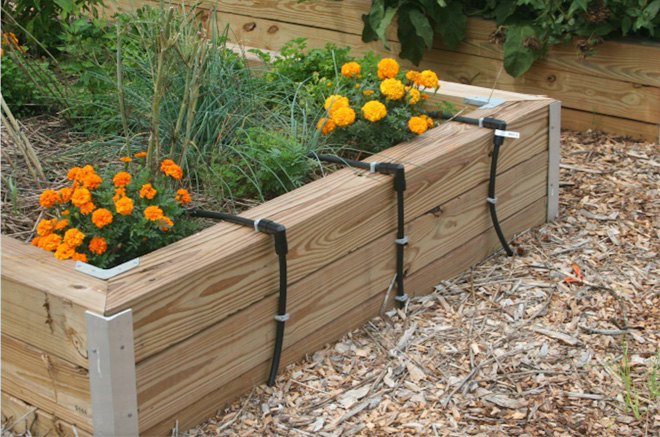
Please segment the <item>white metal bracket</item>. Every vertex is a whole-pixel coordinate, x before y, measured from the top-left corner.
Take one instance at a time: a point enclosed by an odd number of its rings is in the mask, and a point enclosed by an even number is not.
[[[92,423],[95,436],[121,436],[125,437],[138,436],[138,415],[132,313],[129,309],[115,315],[107,317],[86,311],[85,315],[92,414]]]
[[[561,101],[554,101],[549,106],[549,115],[548,124],[549,128],[548,139],[548,183],[547,196],[548,200],[546,221],[552,221],[558,216],[559,200],[559,175],[560,153],[560,136],[561,114]]]
[[[480,96],[473,96],[469,97],[464,97],[464,103],[471,105],[481,107],[478,109],[487,109],[496,107],[502,104],[507,102],[507,100],[499,98]]]
[[[119,274],[138,266],[139,264],[139,258],[135,258],[133,259],[109,269],[104,269],[79,261],[76,262],[75,267],[76,270],[100,279],[108,279]]]

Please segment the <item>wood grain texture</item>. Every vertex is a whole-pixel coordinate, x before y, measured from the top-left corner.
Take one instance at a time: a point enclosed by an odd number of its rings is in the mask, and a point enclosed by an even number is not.
[[[1,392],[2,412],[2,421],[4,425],[4,429],[16,434],[21,434],[39,437],[49,435],[55,435],[65,437],[90,437],[92,434],[81,428],[75,426],[22,401],[4,392]]]
[[[164,351],[138,364],[137,371],[141,429],[149,428],[172,412],[180,409],[213,391],[217,386],[239,376],[245,370],[267,359],[272,353],[275,329],[272,317],[277,307],[277,295],[272,295],[195,336]],[[287,347],[305,339],[311,333],[387,288],[395,271],[395,233],[391,232],[335,262],[289,286],[287,311],[292,317],[287,323],[284,346]],[[425,214],[408,224],[407,234],[410,243],[406,251],[405,270],[412,275],[426,265],[492,227],[486,201],[488,183],[483,182],[467,192],[439,206],[441,212]],[[547,164],[547,153],[541,153],[499,176],[502,189],[498,194],[498,211],[501,217],[507,217],[546,196]],[[332,284],[326,293],[319,293],[320,284]],[[203,349],[205,354],[194,354]]]
[[[176,420],[181,429],[196,425],[233,400],[249,391],[252,386],[263,382],[267,378],[270,362],[266,361],[247,371],[181,410],[172,414],[159,423],[145,431],[145,435],[170,435]],[[500,248],[500,244],[494,232],[488,230],[441,257],[425,268],[409,276],[406,281],[408,290],[413,290],[414,295],[427,294],[433,291],[433,287],[443,280],[448,279],[473,265]],[[385,289],[353,306],[333,320],[313,333],[305,336],[299,341],[284,350],[281,365],[283,367],[298,360],[340,337],[345,333],[362,326],[365,321],[377,316],[383,303]],[[520,211],[502,221],[503,231],[508,239],[513,235],[543,222],[545,218],[545,206],[546,198],[542,198]]]
[[[561,124],[562,128],[577,131],[585,131],[589,129],[594,129],[618,135],[651,142],[656,143],[660,143],[660,123],[647,123],[623,118],[619,118],[596,113],[592,113],[568,108],[562,108]]]
[[[78,427],[92,432],[88,373],[87,369],[60,359],[21,341],[2,333],[2,390],[11,395],[41,409]]]

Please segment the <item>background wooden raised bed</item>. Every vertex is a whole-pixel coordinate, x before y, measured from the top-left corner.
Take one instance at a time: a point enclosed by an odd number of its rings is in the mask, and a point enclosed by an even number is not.
[[[61,433],[84,435],[93,431],[90,377],[105,360],[98,359],[87,330],[86,311],[108,317],[132,316],[125,339],[135,358],[123,363],[136,377],[134,396],[138,406],[137,425],[143,435],[168,435],[177,420],[180,429],[195,425],[255,384],[265,383],[273,349],[278,287],[278,261],[269,236],[227,223],[222,223],[141,258],[139,267],[107,280],[96,279],[74,270],[74,262],[58,261],[49,253],[2,235],[2,415],[37,417],[32,432],[55,428]],[[246,218],[268,218],[288,226],[289,303],[281,368],[378,315],[395,270],[396,200],[391,177],[344,169],[246,212]],[[411,296],[429,293],[439,281],[452,276],[499,249],[486,201],[493,131],[451,121],[382,153],[376,160],[392,160],[406,164],[406,234],[411,242],[405,249],[406,291]],[[506,120],[510,130],[521,132],[520,140],[507,139],[501,151],[497,183],[498,211],[506,238],[555,216],[557,203],[559,103],[550,99],[503,92],[494,94],[509,101],[497,107],[473,112],[472,117],[490,116]],[[445,83],[442,97],[456,101],[491,90]],[[119,394],[131,397],[130,387]]]
[[[583,60],[578,60],[574,46],[557,46],[550,49],[545,59],[534,64],[531,69],[519,78],[512,77],[501,69],[502,52],[501,47],[488,41],[490,33],[495,29],[494,22],[478,19],[469,19],[466,40],[455,50],[450,49],[437,40],[432,50],[426,53],[420,67],[434,69],[442,80],[537,95],[547,95],[562,102],[562,127],[578,130],[594,128],[615,134],[657,142],[660,135],[660,42],[627,40],[608,41],[599,46],[596,54]],[[215,7],[221,22],[231,24],[231,39],[241,45],[276,51],[287,41],[296,37],[306,37],[310,48],[323,46],[329,42],[352,47],[356,54],[368,49],[385,56],[395,56],[399,51],[395,27],[389,29],[388,36],[392,50],[388,52],[380,42],[366,44],[361,41],[362,24],[361,15],[369,11],[370,0],[335,1],[317,0],[300,3],[296,0],[207,0],[201,2],[201,7],[209,9]],[[119,0],[118,4],[128,8],[145,3],[150,0]]]

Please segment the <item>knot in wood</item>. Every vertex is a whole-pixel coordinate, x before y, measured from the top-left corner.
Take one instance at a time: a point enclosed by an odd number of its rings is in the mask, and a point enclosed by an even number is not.
[[[253,31],[256,27],[256,23],[254,22],[250,22],[243,25],[243,29],[248,32]]]

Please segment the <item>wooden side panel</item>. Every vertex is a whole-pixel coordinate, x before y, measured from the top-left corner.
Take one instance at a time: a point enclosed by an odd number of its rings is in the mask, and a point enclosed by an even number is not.
[[[585,131],[589,129],[595,129],[619,135],[656,143],[660,142],[660,123],[649,123],[623,118],[619,118],[596,113],[567,108],[562,108],[561,124],[562,128],[578,131]]]
[[[169,414],[195,401],[268,358],[272,353],[275,329],[273,318],[277,305],[277,295],[272,295],[191,338],[139,363],[137,369],[140,429],[148,428],[164,419]],[[394,273],[395,249],[394,243],[395,233],[392,232],[293,284],[289,287],[287,311],[292,315],[286,327],[285,348],[301,341],[323,326],[387,288]],[[487,195],[487,182],[483,182],[467,192],[439,206],[441,211],[425,214],[408,224],[406,234],[411,242],[406,252],[405,268],[408,275],[413,275],[438,258],[492,227],[485,199]],[[502,188],[498,195],[498,213],[503,217],[510,216],[545,197],[547,176],[547,154],[542,153],[499,176],[499,184]],[[320,284],[327,284],[327,291],[319,293]],[[194,353],[204,349],[205,354]]]
[[[88,373],[87,369],[60,359],[3,333],[2,338],[2,390],[7,393],[78,427],[91,432],[92,428]]]
[[[91,437],[92,434],[81,428],[77,427],[22,401],[4,392],[1,393],[2,411],[2,417],[3,429],[9,432],[39,437],[48,435],[53,436],[55,435],[65,437]]]
[[[182,410],[171,415],[144,432],[147,435],[170,435],[176,420],[181,429],[193,426],[204,420],[227,403],[249,391],[251,387],[266,380],[270,362],[265,361],[212,391],[195,402],[188,405]],[[500,244],[494,232],[488,230],[441,257],[425,268],[409,276],[406,281],[407,290],[414,295],[427,294],[433,291],[433,287],[442,280],[448,279],[473,265],[500,248]],[[385,289],[358,304],[353,305],[328,324],[305,336],[299,341],[283,351],[281,366],[283,367],[321,348],[326,344],[337,339],[347,332],[362,326],[365,321],[377,316],[383,303]],[[547,199],[543,198],[502,221],[503,231],[507,237],[544,222],[545,218],[544,206]]]

